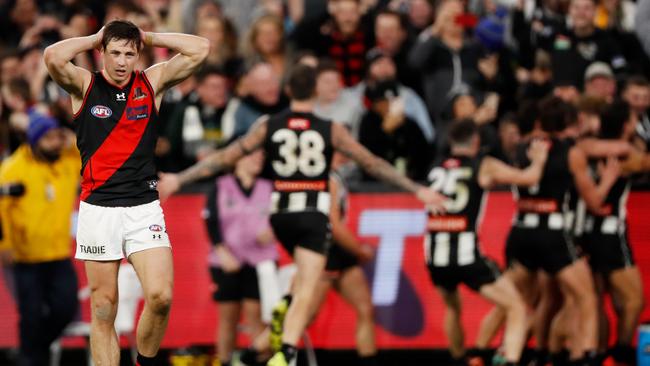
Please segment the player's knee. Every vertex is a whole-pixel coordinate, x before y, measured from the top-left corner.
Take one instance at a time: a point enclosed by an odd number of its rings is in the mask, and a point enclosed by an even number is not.
[[[171,308],[172,298],[172,289],[167,289],[162,288],[151,291],[147,296],[146,301],[147,305],[152,312],[158,315],[164,316],[168,315]]]
[[[117,311],[117,307],[118,301],[117,295],[101,291],[94,291],[91,296],[92,296],[92,311],[94,316],[98,321],[105,322],[114,322]]]

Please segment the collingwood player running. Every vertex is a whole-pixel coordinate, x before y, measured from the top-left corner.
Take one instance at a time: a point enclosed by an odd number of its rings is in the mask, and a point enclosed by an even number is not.
[[[460,321],[460,302],[457,287],[462,282],[504,310],[507,319],[504,344],[506,363],[514,365],[519,362],[524,343],[526,328],[524,303],[510,279],[501,276],[496,264],[482,254],[479,247],[478,232],[486,196],[485,190],[498,185],[511,184],[528,187],[538,184],[547,158],[548,150],[544,142],[534,142],[527,152],[532,163],[525,169],[516,169],[492,157],[484,156],[479,153],[480,139],[477,126],[470,120],[463,120],[451,125],[449,132],[451,155],[433,168],[429,174],[431,188],[451,198],[444,215],[431,214],[427,227],[430,234],[425,238],[425,251],[426,261],[432,280],[439,290],[447,307],[445,329],[451,345],[450,349],[453,357],[459,360],[463,355],[463,333]]]
[[[315,92],[316,72],[314,68],[304,65],[296,65],[290,74],[288,81],[288,89],[292,99],[290,109],[274,116],[261,118],[243,138],[223,149],[212,153],[200,162],[178,174],[162,174],[158,187],[162,199],[178,190],[181,186],[200,178],[209,176],[259,148],[263,148],[267,158],[267,168],[274,183],[271,207],[271,223],[277,238],[294,258],[297,268],[292,294],[293,298],[285,319],[281,350],[272,357],[268,364],[273,366],[286,365],[296,356],[296,347],[309,319],[309,311],[315,288],[322,275],[331,236],[328,216],[330,207],[328,184],[332,154],[336,150],[356,161],[364,170],[378,178],[415,194],[423,202],[434,208],[442,209],[444,197],[412,181],[398,172],[385,161],[376,157],[356,141],[342,125],[318,118],[313,113],[313,101]]]

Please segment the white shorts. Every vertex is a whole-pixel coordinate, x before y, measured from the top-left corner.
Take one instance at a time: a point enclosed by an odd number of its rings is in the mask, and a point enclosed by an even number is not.
[[[77,245],[75,258],[84,260],[111,261],[129,257],[133,253],[148,249],[159,247],[171,247],[165,224],[163,212],[159,201],[157,200],[146,204],[128,207],[107,207],[92,205],[85,202],[80,202],[76,240]]]

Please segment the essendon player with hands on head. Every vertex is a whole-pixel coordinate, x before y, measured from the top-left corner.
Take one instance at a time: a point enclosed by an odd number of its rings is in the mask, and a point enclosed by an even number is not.
[[[95,35],[66,39],[50,46],[44,51],[44,61],[52,78],[71,95],[78,146],[82,159],[82,187],[77,236],[77,258],[84,260],[91,294],[91,330],[90,339],[93,361],[99,365],[119,365],[119,344],[114,325],[117,308],[117,275],[121,259],[125,257],[133,264],[144,289],[145,306],[137,328],[138,364],[144,366],[153,364],[167,325],[172,296],[173,272],[171,249],[158,197],[156,171],[154,163],[158,112],[164,92],[193,73],[207,56],[210,47],[207,39],[185,34],[144,32],[131,22],[117,20],[108,23]],[[167,48],[179,53],[167,61],[154,65],[143,71],[133,70],[143,46]],[[71,63],[76,54],[98,48],[102,55],[103,69],[94,73]]]
[[[282,340],[282,349],[271,358],[269,365],[287,365],[296,355],[296,347],[309,319],[310,304],[324,268],[331,235],[328,216],[330,208],[330,197],[328,185],[332,154],[336,150],[356,161],[366,171],[378,178],[413,193],[423,202],[435,210],[443,210],[442,205],[446,198],[412,181],[398,172],[388,163],[372,154],[355,140],[343,125],[315,117],[313,112],[316,78],[316,69],[305,65],[296,65],[288,77],[288,87],[291,98],[290,109],[274,116],[261,118],[244,137],[223,149],[212,153],[195,165],[178,174],[162,174],[158,188],[162,199],[176,191],[183,185],[214,173],[232,164],[243,156],[259,148],[265,149],[270,177],[274,182],[271,223],[277,238],[293,256],[297,269],[293,289],[293,299],[286,315]]]
[[[478,128],[472,120],[461,120],[453,124],[449,130],[451,154],[434,167],[429,174],[430,188],[451,198],[444,214],[431,213],[427,226],[429,233],[425,238],[424,249],[426,262],[432,280],[439,290],[446,304],[445,330],[450,342],[450,350],[455,360],[464,357],[463,342],[463,332],[460,320],[460,300],[457,288],[462,282],[504,310],[506,317],[506,326],[504,340],[504,351],[507,365],[518,364],[524,344],[526,331],[525,304],[511,280],[501,274],[496,264],[481,253],[479,246],[478,231],[486,199],[486,190],[498,185],[511,184],[526,187],[535,186],[540,180],[548,152],[546,143],[539,141],[533,143],[527,151],[531,164],[524,169],[514,168],[494,158],[480,154],[480,137]]]

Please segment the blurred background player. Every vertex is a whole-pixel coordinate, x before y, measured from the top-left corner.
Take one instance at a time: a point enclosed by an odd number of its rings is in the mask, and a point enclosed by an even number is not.
[[[66,326],[78,312],[77,287],[77,277],[72,263],[71,218],[76,201],[79,182],[79,153],[73,145],[75,139],[65,133],[53,117],[31,112],[26,142],[0,168],[0,184],[21,184],[25,195],[18,197],[3,197],[0,206],[3,236],[0,251],[7,251],[12,258],[19,316],[20,351],[19,364],[28,366],[49,365],[50,344],[61,336]]]
[[[539,183],[547,156],[548,149],[544,143],[537,142],[531,145],[529,152],[531,163],[526,169],[516,169],[494,158],[480,154],[480,140],[478,126],[471,120],[461,120],[451,125],[449,131],[451,153],[432,169],[428,177],[431,189],[446,195],[450,200],[444,215],[431,214],[427,226],[429,233],[425,238],[425,258],[430,275],[446,304],[445,327],[452,357],[462,364],[464,337],[461,322],[461,302],[457,287],[462,282],[502,309],[506,315],[506,326],[504,338],[505,365],[515,365],[519,363],[524,344],[527,327],[525,319],[526,307],[515,286],[509,278],[501,275],[497,265],[481,253],[477,234],[485,205],[485,189],[504,184],[515,184],[521,186],[533,186]]]

